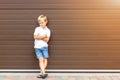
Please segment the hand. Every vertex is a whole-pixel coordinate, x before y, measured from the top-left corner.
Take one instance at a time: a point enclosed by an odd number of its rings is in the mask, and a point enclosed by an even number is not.
[[[47,35],[45,33],[44,38],[47,38]]]

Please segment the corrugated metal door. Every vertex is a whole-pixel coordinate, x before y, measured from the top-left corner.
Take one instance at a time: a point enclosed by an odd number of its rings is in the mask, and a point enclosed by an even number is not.
[[[41,14],[43,14],[47,15],[49,19],[49,23],[48,25],[52,32],[51,41],[50,39],[49,46],[49,53],[50,55],[48,68],[51,69],[119,69],[120,67],[120,12],[120,2],[117,0],[83,0],[1,0],[0,3],[0,69],[35,69],[39,68],[37,59],[36,59],[33,47],[33,34],[34,30],[37,25],[37,20],[36,22],[37,17]]]

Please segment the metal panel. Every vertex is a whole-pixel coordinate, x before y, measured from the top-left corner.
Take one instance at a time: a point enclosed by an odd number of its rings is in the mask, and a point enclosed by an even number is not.
[[[35,56],[33,45],[34,40],[33,38],[33,34],[34,30],[37,25],[37,18],[40,14],[44,14],[48,16],[49,21],[48,26],[51,29],[52,33],[51,39],[49,43],[49,52],[50,56],[49,60],[48,69],[119,69],[120,65],[119,66],[120,60],[120,26],[120,9],[119,11],[120,6],[118,4],[120,3],[119,1],[105,0],[69,0],[71,1],[63,0],[33,0],[2,0],[0,6],[0,69],[39,69],[38,64],[38,62]]]

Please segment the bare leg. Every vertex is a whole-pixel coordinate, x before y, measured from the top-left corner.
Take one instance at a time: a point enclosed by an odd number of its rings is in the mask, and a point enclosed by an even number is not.
[[[44,62],[44,58],[39,58],[39,66],[41,70],[41,73],[44,74],[45,74],[45,67]]]
[[[46,69],[48,61],[47,62],[47,58],[44,58],[44,65],[45,69]]]

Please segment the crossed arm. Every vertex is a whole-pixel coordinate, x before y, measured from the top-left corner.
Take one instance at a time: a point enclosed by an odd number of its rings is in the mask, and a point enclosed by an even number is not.
[[[49,37],[46,35],[43,36],[39,35],[34,35],[34,39],[41,40],[48,42],[50,38],[51,37]]]

